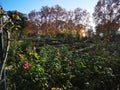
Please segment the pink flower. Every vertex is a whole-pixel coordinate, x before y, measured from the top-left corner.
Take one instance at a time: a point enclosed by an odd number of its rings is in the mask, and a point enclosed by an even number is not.
[[[28,69],[29,67],[29,63],[28,62],[24,62],[23,67],[24,69]]]
[[[22,58],[23,54],[18,54],[18,57],[21,58]]]

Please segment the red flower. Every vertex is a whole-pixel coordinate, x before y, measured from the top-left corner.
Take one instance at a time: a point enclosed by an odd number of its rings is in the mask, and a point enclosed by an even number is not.
[[[18,54],[18,57],[21,58],[22,58],[23,54]]]
[[[24,62],[23,67],[24,69],[28,69],[29,67],[29,63],[28,62]]]
[[[17,11],[15,11],[15,14],[18,15],[20,13]]]

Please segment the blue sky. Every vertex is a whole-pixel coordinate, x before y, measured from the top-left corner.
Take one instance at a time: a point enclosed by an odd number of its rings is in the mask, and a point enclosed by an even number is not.
[[[9,10],[17,10],[24,13],[28,13],[32,10],[38,10],[43,6],[47,6],[45,5],[49,6],[53,6],[57,4],[59,4],[59,5],[67,10],[73,10],[78,7],[85,9],[87,9],[88,12],[93,13],[94,9],[95,6],[98,0],[0,0],[0,4],[2,4],[2,5],[4,9],[4,10],[8,11]]]

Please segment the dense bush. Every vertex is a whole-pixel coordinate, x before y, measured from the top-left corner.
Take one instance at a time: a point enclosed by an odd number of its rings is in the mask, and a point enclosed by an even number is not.
[[[74,48],[77,46],[71,46],[74,49],[70,49],[70,47],[64,45],[60,47],[56,47],[48,45],[45,45],[36,49],[36,47],[31,45],[30,43],[24,43],[20,44],[15,48],[16,50],[12,58],[13,59],[11,67],[12,68],[8,70],[8,85],[10,90],[15,90],[13,89],[22,90],[102,90],[100,89],[107,90],[116,89],[120,82],[120,75],[119,71],[120,65],[120,52],[119,54],[120,49],[117,43],[114,43],[114,44],[107,39],[107,41],[103,41],[99,40],[94,41],[95,46],[92,48],[87,50],[81,51],[76,51],[77,48]],[[87,41],[86,44],[87,46]]]

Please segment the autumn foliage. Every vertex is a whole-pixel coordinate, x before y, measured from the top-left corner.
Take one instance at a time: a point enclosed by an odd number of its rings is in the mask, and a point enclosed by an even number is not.
[[[39,11],[34,11],[36,10],[31,11],[28,15],[29,21],[30,22],[34,23],[33,27],[31,27],[32,32],[34,28],[35,31],[36,29],[36,33],[39,32],[43,34],[53,34],[63,31],[69,31],[69,32],[73,30],[79,31],[83,29],[84,31],[84,28],[89,26],[89,21],[90,15],[88,11],[80,8],[76,8],[76,9],[72,11],[68,11],[60,6],[59,5],[55,5],[54,7],[43,6]]]

